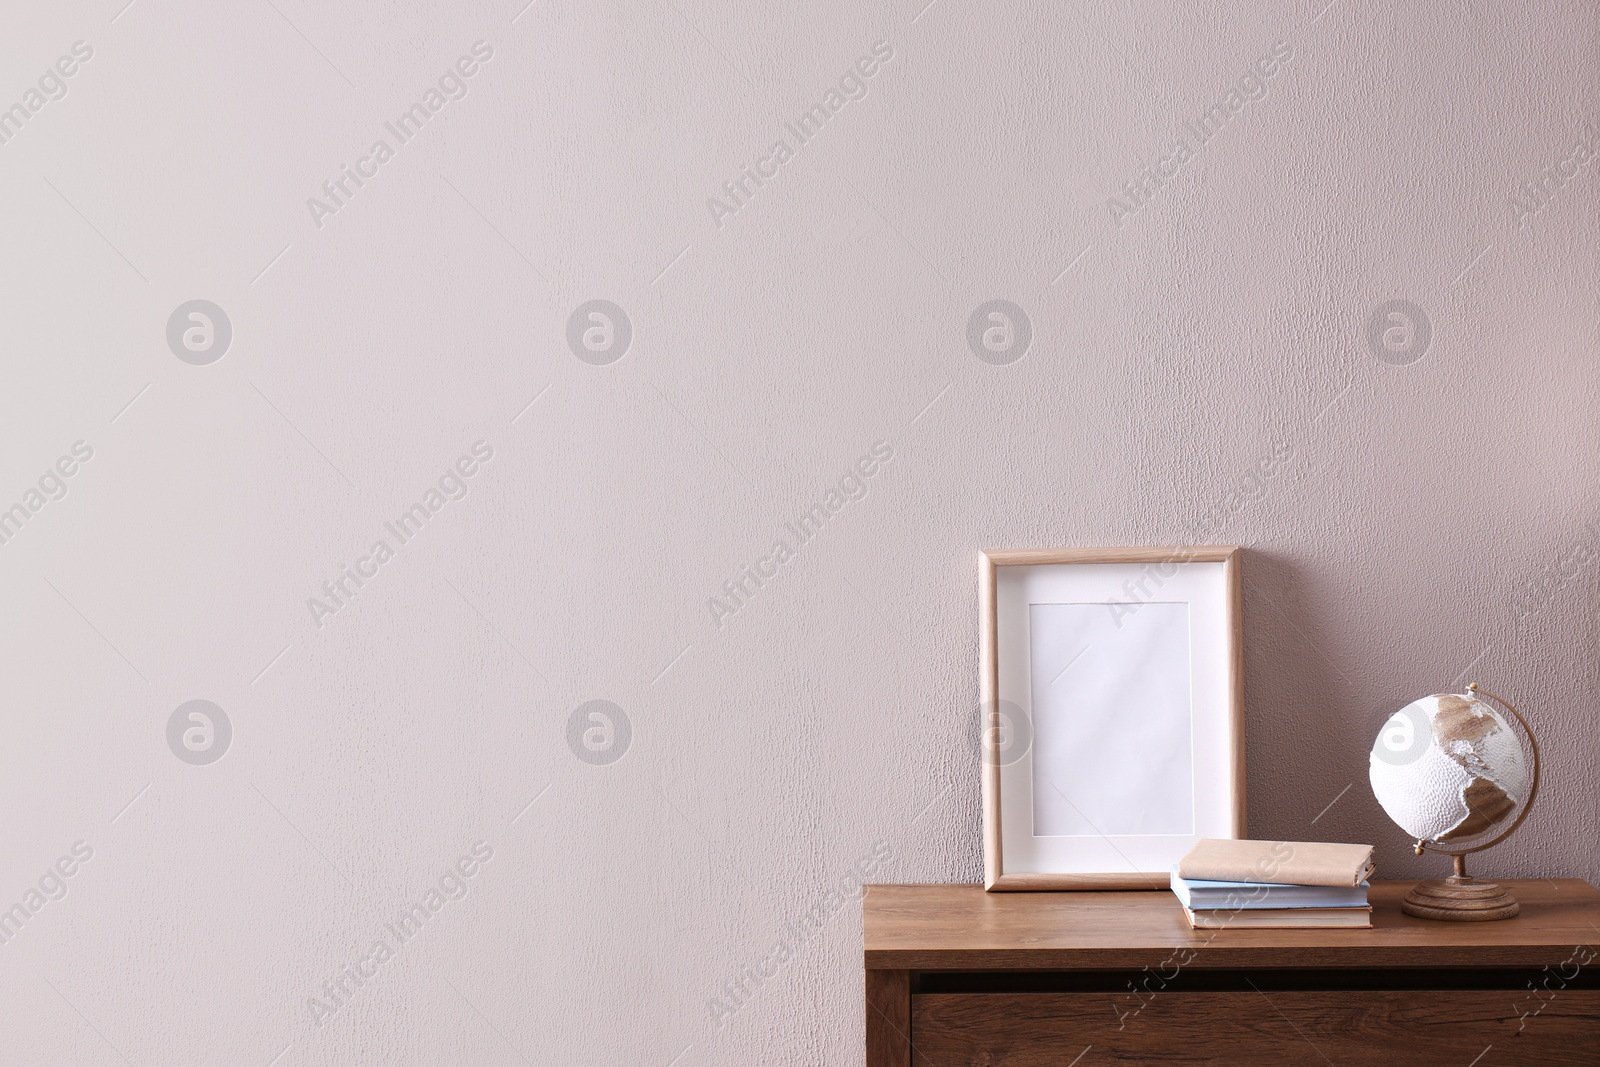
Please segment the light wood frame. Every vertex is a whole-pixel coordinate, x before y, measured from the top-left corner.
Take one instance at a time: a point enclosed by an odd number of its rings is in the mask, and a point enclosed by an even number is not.
[[[990,891],[1166,889],[1169,871],[1125,873],[1004,873],[1001,826],[1001,761],[995,747],[1000,727],[997,568],[1005,566],[1030,566],[1056,564],[1211,562],[1223,563],[1229,650],[1227,669],[1227,696],[1232,764],[1232,837],[1245,837],[1244,729],[1241,549],[1236,546],[1187,546],[1183,547],[1081,548],[988,550],[979,553],[980,642],[982,739],[982,788],[985,858],[985,888]]]

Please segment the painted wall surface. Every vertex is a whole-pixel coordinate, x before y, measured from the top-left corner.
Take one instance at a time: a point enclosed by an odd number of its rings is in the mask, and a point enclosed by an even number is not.
[[[859,882],[979,879],[975,553],[982,547],[1219,542],[1245,545],[1250,818],[1258,836],[1375,842],[1384,875],[1439,873],[1379,811],[1366,785],[1367,751],[1383,717],[1412,698],[1476,679],[1516,701],[1542,730],[1548,791],[1519,836],[1477,861],[1485,874],[1599,878],[1597,689],[1600,109],[1594,5],[1290,0],[1247,4],[661,3],[100,0],[7,8],[0,40],[0,300],[5,354],[0,406],[0,576],[5,742],[0,748],[1,1059],[12,1064],[835,1064],[861,1063]]]

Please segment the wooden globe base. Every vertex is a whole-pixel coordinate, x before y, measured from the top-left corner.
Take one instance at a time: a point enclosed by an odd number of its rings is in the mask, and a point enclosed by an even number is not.
[[[1498,884],[1462,876],[1452,876],[1447,878],[1424,881],[1415,886],[1402,901],[1402,910],[1407,914],[1425,919],[1447,921],[1492,921],[1515,917],[1519,911],[1519,904],[1512,895]]]

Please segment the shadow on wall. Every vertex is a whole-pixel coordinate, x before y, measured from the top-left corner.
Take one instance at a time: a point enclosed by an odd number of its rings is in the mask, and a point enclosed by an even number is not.
[[[1393,660],[1358,669],[1344,652],[1350,644],[1337,638],[1336,610],[1306,585],[1306,570],[1288,556],[1247,548],[1243,567],[1248,831],[1253,838],[1371,842],[1384,854],[1386,873],[1394,874],[1403,834],[1389,822],[1368,788],[1367,760],[1374,736],[1388,715],[1421,692],[1401,676]]]

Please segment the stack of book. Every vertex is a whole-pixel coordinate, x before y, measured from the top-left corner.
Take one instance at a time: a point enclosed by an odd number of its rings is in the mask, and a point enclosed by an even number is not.
[[[1373,869],[1371,845],[1203,839],[1171,870],[1171,885],[1191,926],[1196,929],[1255,928],[1371,928],[1371,909],[1367,894]]]

